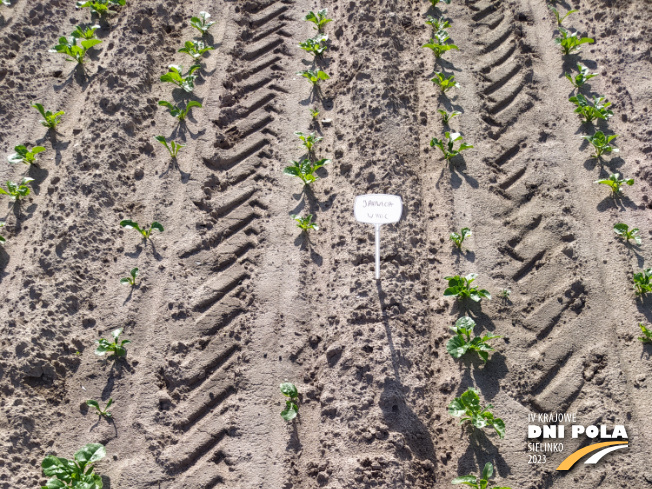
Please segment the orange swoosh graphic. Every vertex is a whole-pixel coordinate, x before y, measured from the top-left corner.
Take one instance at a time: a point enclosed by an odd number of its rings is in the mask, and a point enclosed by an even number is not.
[[[590,445],[574,452],[570,455],[558,466],[556,470],[563,471],[568,470],[581,458],[587,454],[602,448],[614,445],[627,444],[627,441],[616,441],[614,442],[604,442]]]

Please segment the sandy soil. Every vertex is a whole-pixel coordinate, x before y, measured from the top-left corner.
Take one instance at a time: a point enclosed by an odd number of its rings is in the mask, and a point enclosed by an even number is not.
[[[637,342],[637,322],[652,323],[652,301],[636,301],[631,288],[631,274],[651,262],[652,7],[649,1],[574,0],[558,8],[581,10],[564,22],[597,40],[565,60],[554,43],[556,23],[543,0],[454,1],[442,8],[459,51],[447,52],[438,68],[454,74],[461,87],[444,98],[432,83],[434,56],[420,46],[429,39],[425,16],[438,14],[425,1],[391,0],[276,1],[132,0],[96,32],[102,40],[82,73],[48,50],[77,24],[90,22],[90,12],[75,10],[73,0],[15,0],[11,7],[0,6],[0,149],[8,155],[18,143],[46,145],[40,166],[28,169],[35,191],[18,207],[4,205],[6,245],[0,247],[0,393],[0,489],[28,489],[45,482],[39,464],[47,453],[69,456],[84,443],[104,442],[109,455],[97,466],[108,488],[441,488],[458,475],[477,473],[487,460],[496,464],[496,484],[518,488],[647,488],[652,482],[648,448],[652,442],[650,347]],[[553,470],[564,456],[553,454],[546,465],[528,464],[526,432],[528,412],[575,412],[584,423],[626,424],[632,445],[592,467],[581,465],[566,474]],[[443,295],[445,275],[472,272],[495,298],[469,310],[481,330],[503,335],[489,363],[453,360],[445,350],[449,327],[463,311]],[[174,100],[202,100],[183,128],[156,102],[170,98],[170,87],[157,81],[168,63],[190,64],[176,49],[195,35],[187,20],[201,10],[209,10],[217,21],[208,40],[217,48],[206,57],[194,95],[173,92]],[[568,98],[572,87],[562,75],[580,61],[599,73],[586,90],[613,101],[615,117],[596,126],[616,134],[619,152],[596,166]],[[354,222],[353,196],[371,192],[401,194],[407,211],[400,224],[383,227],[382,281],[373,281],[373,227]],[[297,44],[314,34],[304,13],[328,6],[330,47],[319,66],[332,76],[317,99],[296,72],[312,63]],[[472,385],[507,423],[507,438],[465,430],[445,410],[449,402]],[[288,160],[301,157],[295,130],[316,131],[325,137],[318,154],[334,159],[310,193],[281,172]],[[464,112],[449,125],[476,146],[448,166],[428,142],[444,132],[437,108]],[[130,342],[126,362],[105,362],[94,354],[94,342],[117,327]],[[295,382],[301,394],[300,418],[289,426],[279,416],[284,401],[277,387],[284,379]],[[615,170],[637,181],[618,202],[593,181]],[[162,223],[166,229],[147,244],[117,224],[122,219]],[[58,133],[47,135],[31,102],[67,111]],[[640,249],[624,246],[611,231],[618,220],[639,226],[645,241]],[[312,212],[321,228],[307,244],[288,214]],[[84,401],[114,398],[114,422],[98,421]],[[185,143],[176,167],[153,137],[161,134]],[[466,225],[474,230],[465,253],[453,251],[447,234]],[[137,265],[143,281],[131,292],[117,281]],[[0,181],[20,179],[27,169],[0,163]],[[512,290],[509,302],[496,297],[504,287]],[[317,123],[310,122],[310,107],[321,110]],[[566,455],[580,445],[569,439]]]

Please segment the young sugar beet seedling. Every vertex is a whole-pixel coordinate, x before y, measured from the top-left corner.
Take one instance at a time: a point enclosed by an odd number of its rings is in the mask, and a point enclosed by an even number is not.
[[[95,31],[101,27],[100,25],[94,25],[89,27],[85,27],[80,25],[76,27],[71,34],[71,36],[79,39],[83,39],[90,40],[95,38]]]
[[[139,270],[138,268],[134,268],[130,271],[130,275],[129,277],[125,277],[120,279],[120,284],[125,285],[130,285],[132,288],[136,286],[136,280],[139,274]]]
[[[432,26],[433,33],[451,27],[450,22],[443,17],[437,18],[432,17],[434,16],[428,15],[425,23]]]
[[[472,318],[465,316],[458,319],[451,329],[456,335],[447,342],[446,348],[450,355],[457,359],[461,357],[469,351],[476,351],[485,363],[488,361],[489,352],[495,350],[486,342],[501,337],[490,333],[483,336],[475,336],[472,341],[470,336],[476,324]]]
[[[594,43],[594,39],[586,37],[580,38],[577,32],[571,33],[562,27],[560,27],[560,37],[555,39],[555,43],[561,46],[564,55],[568,55],[573,54],[579,52],[581,44],[588,43]]]
[[[29,150],[26,145],[21,145],[14,147],[15,153],[8,156],[9,163],[13,164],[17,164],[22,163],[26,165],[36,164],[36,155],[40,153],[45,151],[45,148],[41,146],[36,146]]]
[[[203,41],[199,40],[192,40],[190,41],[186,41],[183,48],[179,49],[178,52],[188,54],[197,63],[199,63],[204,54],[209,51],[215,49],[211,46],[207,46]]]
[[[442,121],[444,125],[448,125],[450,121],[450,120],[459,115],[461,115],[461,111],[454,111],[450,112],[450,113],[443,109],[438,109],[438,111],[441,115],[442,117]]]
[[[582,94],[578,94],[569,98],[569,101],[576,105],[574,112],[580,115],[580,117],[584,118],[584,122],[589,123],[598,118],[605,120],[613,116],[613,112],[608,107],[612,106],[611,102],[608,102],[605,97],[599,97],[593,96],[593,104]]]
[[[446,44],[450,37],[446,31],[442,29],[438,31],[434,34],[434,38],[431,38],[428,43],[424,44],[421,48],[428,48],[432,50],[438,60],[442,55],[444,53],[452,49],[459,50],[457,46],[453,44]]]
[[[646,344],[652,343],[652,330],[648,329],[644,324],[640,323],[638,325],[642,332],[644,336],[642,337],[638,337],[639,341]]]
[[[448,409],[449,414],[456,417],[462,417],[461,423],[469,422],[475,428],[481,429],[487,426],[493,427],[501,439],[505,437],[505,424],[501,418],[496,418],[489,410],[493,408],[493,405],[489,404],[483,409],[480,404],[480,399],[477,391],[473,388],[470,388],[458,398],[456,398],[449,404]]]
[[[472,149],[473,145],[462,142],[457,150],[454,149],[454,143],[458,141],[462,141],[463,137],[460,133],[453,133],[446,131],[445,133],[445,137],[448,141],[444,139],[440,140],[436,138],[432,138],[430,145],[432,147],[438,147],[442,152],[444,158],[448,161],[465,150]]]
[[[479,289],[471,285],[477,277],[477,274],[472,273],[464,277],[458,275],[445,277],[444,279],[448,281],[448,286],[444,292],[444,297],[456,297],[460,300],[470,299],[476,302],[480,302],[484,298],[491,300],[491,294],[485,289]]]
[[[591,155],[592,158],[601,159],[602,155],[606,153],[619,152],[619,149],[615,147],[610,145],[609,143],[618,136],[616,135],[605,136],[605,134],[601,131],[597,131],[594,135],[590,136],[582,136],[582,138],[588,141],[593,146],[595,150],[595,154]]]
[[[327,45],[322,43],[328,41],[328,36],[325,34],[319,34],[314,38],[308,39],[305,41],[300,43],[299,47],[314,56],[321,57],[324,52],[328,49]]]
[[[446,93],[453,88],[459,88],[459,83],[454,81],[455,76],[451,74],[448,78],[443,72],[435,72],[435,76],[430,80],[437,85],[438,85],[442,93]]]
[[[641,297],[646,294],[652,292],[652,268],[642,270],[644,271],[637,273],[633,274],[633,280],[635,292],[637,296]]]
[[[308,159],[304,159],[300,161],[291,161],[292,165],[285,168],[283,172],[284,174],[297,177],[307,186],[316,181],[319,177],[314,173],[320,168],[321,168],[332,161],[328,159],[322,159],[313,163]]]
[[[488,486],[489,482],[488,479],[492,477],[493,473],[493,466],[489,461],[485,465],[480,478],[472,475],[469,475],[457,477],[451,481],[451,484],[457,485],[462,484],[467,485],[475,489],[511,489],[512,488],[501,486],[494,486],[491,488]]]
[[[323,137],[315,136],[315,133],[311,133],[307,135],[299,131],[297,131],[293,134],[297,135],[302,142],[302,146],[306,148],[307,151],[311,154],[313,154],[315,144],[323,140]]]
[[[36,104],[30,105],[34,108],[40,113],[43,118],[44,119],[40,121],[43,126],[56,131],[56,127],[61,123],[61,117],[66,113],[63,111],[53,112],[45,110],[43,105],[39,103],[34,103]]]
[[[500,297],[506,304],[509,300],[510,295],[511,297],[511,290],[508,288],[504,288],[499,292],[498,297]]]
[[[631,186],[634,184],[634,179],[620,179],[620,174],[618,173],[609,175],[611,176],[607,179],[601,179],[594,182],[595,183],[607,185],[611,188],[613,197],[616,197],[622,194],[621,186],[624,184]]]
[[[164,136],[155,136],[155,139],[167,148],[169,152],[172,159],[176,159],[179,151],[182,148],[186,146],[172,141],[168,144]]]
[[[179,65],[168,65],[168,72],[160,77],[160,81],[174,84],[183,90],[188,93],[192,93],[194,89],[194,82],[197,76],[192,73],[200,69],[200,65],[193,65],[189,70],[186,76],[183,75],[183,66]]]
[[[559,12],[554,6],[550,5],[549,6],[549,7],[555,17],[557,21],[558,26],[561,27],[564,20],[572,14],[578,12],[578,10],[570,10],[563,16],[561,16]]]
[[[46,477],[52,477],[42,489],[103,489],[103,482],[101,476],[94,472],[94,464],[106,456],[106,452],[105,447],[101,444],[87,444],[75,453],[72,460],[51,455],[44,458],[42,465],[43,472]]]
[[[577,63],[578,73],[574,78],[570,73],[565,73],[565,77],[569,80],[574,87],[579,89],[590,79],[594,77],[598,76],[598,73],[590,73],[588,68],[580,63]]]
[[[309,213],[306,217],[302,217],[293,214],[289,217],[296,221],[296,225],[305,233],[308,234],[310,230],[320,230],[317,224],[313,222],[313,215]]]
[[[312,108],[310,109],[311,117],[314,120],[318,118],[320,112],[316,108]]]
[[[103,410],[97,401],[93,400],[87,400],[86,403],[89,407],[94,407],[96,410],[99,417],[112,418],[112,413],[108,411],[109,407],[111,406],[113,402],[112,398],[110,398],[107,403]]]
[[[330,79],[330,76],[321,70],[313,71],[315,70],[303,70],[295,73],[309,80],[313,87],[318,87],[320,82],[321,81]]]
[[[638,228],[634,228],[630,229],[628,225],[624,223],[616,223],[613,227],[615,234],[629,243],[630,240],[634,240],[637,245],[641,245],[642,243]]]
[[[315,28],[319,32],[323,32],[323,29],[326,24],[333,20],[326,17],[328,13],[327,9],[322,9],[317,12],[317,14],[311,11],[305,16],[304,20],[311,22],[315,24]]]
[[[119,341],[119,337],[123,330],[120,328],[112,331],[113,342],[111,343],[107,340],[103,338],[96,341],[98,345],[94,353],[99,356],[104,356],[108,352],[115,359],[126,356],[128,350],[123,346],[131,342],[128,340]]]
[[[110,9],[110,7],[121,6],[126,5],[126,0],[95,0],[91,1],[77,1],[76,6],[78,8],[90,8],[92,13],[99,16],[103,16],[109,14],[115,14],[116,12]]]
[[[467,227],[461,229],[460,233],[455,232],[451,232],[449,237],[454,243],[457,248],[461,251],[464,240],[468,237],[472,235],[472,231]]]
[[[69,37],[59,37],[59,43],[49,51],[52,52],[61,53],[67,55],[66,61],[75,62],[79,64],[84,64],[86,55],[89,49],[98,44],[102,43],[102,41],[98,39],[86,39],[81,41],[76,37],[73,36]]]
[[[164,229],[163,226],[158,222],[154,221],[150,226],[146,226],[142,229],[135,221],[129,220],[121,220],[120,225],[126,229],[134,229],[138,231],[142,236],[144,240],[150,239],[151,233],[154,229],[160,230],[158,231],[163,233]]]
[[[208,12],[201,11],[198,16],[191,17],[190,25],[197,30],[204,36],[206,35],[209,29],[215,22],[207,20],[212,16]]]
[[[0,188],[0,195],[8,195],[12,201],[16,202],[23,198],[31,194],[31,190],[27,184],[35,180],[29,177],[23,177],[19,184],[12,181],[6,181],[7,186],[7,190]]]
[[[178,106],[166,101],[160,101],[157,103],[161,106],[168,108],[170,115],[176,118],[181,122],[184,122],[189,114],[191,109],[194,107],[203,108],[202,104],[198,101],[190,100],[186,106],[184,110]]]
[[[295,385],[289,382],[285,382],[280,385],[280,389],[282,394],[287,397],[285,409],[281,413],[281,415],[285,421],[292,421],[298,414],[298,391]]]

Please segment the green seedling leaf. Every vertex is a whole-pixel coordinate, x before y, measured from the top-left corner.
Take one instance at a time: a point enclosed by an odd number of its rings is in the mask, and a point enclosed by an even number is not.
[[[95,342],[99,345],[98,346],[95,351],[95,355],[102,356],[107,353],[109,353],[115,358],[126,356],[127,352],[123,345],[130,343],[130,340],[119,341],[119,337],[123,330],[120,328],[112,331],[113,343],[103,338]]]
[[[615,147],[610,145],[609,143],[618,136],[616,135],[605,136],[605,134],[601,131],[596,131],[595,135],[581,137],[591,143],[595,150],[595,152],[592,156],[593,158],[600,159],[604,153],[608,153],[615,152],[619,152],[619,149]]]
[[[624,184],[631,186],[634,184],[634,179],[620,179],[620,174],[618,173],[609,175],[611,176],[607,179],[601,179],[594,182],[595,183],[602,184],[606,185],[611,188],[613,197],[618,196],[622,194],[621,186]]]
[[[212,16],[208,12],[201,11],[198,16],[191,17],[190,25],[197,30],[204,36],[206,35],[209,29],[215,22],[207,20]]]
[[[75,453],[72,460],[61,457],[50,455],[44,458],[42,465],[43,472],[46,477],[53,477],[41,489],[58,489],[62,488],[83,489],[102,489],[103,485],[102,478],[94,472],[94,463],[100,460],[106,456],[106,450],[102,444],[87,444]]]
[[[305,147],[308,152],[312,154],[315,144],[323,140],[323,137],[316,136],[315,133],[305,134],[299,131],[297,131],[293,134],[297,135],[302,142],[302,146]]]
[[[456,297],[460,300],[470,299],[476,302],[480,302],[484,298],[491,300],[491,295],[487,290],[474,287],[472,285],[478,275],[473,273],[464,277],[460,275],[444,277],[448,282],[448,286],[444,292],[444,296]]]
[[[425,23],[432,26],[433,32],[437,32],[445,29],[451,27],[450,22],[443,17],[435,18],[429,14],[426,19]]]
[[[183,66],[177,65],[169,65],[168,72],[160,77],[160,81],[174,84],[188,93],[192,93],[194,89],[194,82],[197,77],[193,73],[199,69],[200,65],[193,65],[186,76],[183,75]]]
[[[90,40],[95,38],[95,31],[101,27],[100,25],[94,25],[89,27],[85,27],[80,25],[75,28],[72,33],[71,36],[79,39]]]
[[[647,344],[652,343],[652,330],[648,329],[644,324],[640,323],[638,325],[642,332],[644,336],[642,337],[638,337],[639,340],[643,343]]]
[[[2,236],[0,236],[0,243],[5,243],[6,241],[6,239]],[[0,228],[4,227],[6,223],[4,221],[0,221]]]
[[[462,114],[458,111],[454,111],[450,112],[450,113],[443,109],[438,109],[438,111],[441,115],[442,117],[442,121],[444,125],[448,125],[451,119]]]
[[[19,201],[20,199],[30,195],[31,191],[27,184],[35,180],[29,177],[23,177],[19,184],[12,181],[6,181],[7,186],[6,190],[0,187],[0,195],[5,195],[9,196],[12,201]]]
[[[211,50],[214,50],[214,48],[206,45],[203,41],[199,40],[192,40],[190,41],[186,41],[183,48],[180,48],[178,52],[187,54],[192,57],[193,60],[197,62],[202,58],[205,53]]]
[[[455,485],[462,484],[467,485],[475,489],[511,489],[508,487],[500,487],[494,486],[493,488],[489,488],[489,483],[488,479],[492,478],[493,472],[493,465],[489,462],[487,462],[484,467],[481,478],[471,475],[457,477],[450,482]]]
[[[457,248],[461,251],[464,240],[468,237],[472,235],[472,231],[466,227],[461,229],[460,233],[454,232],[450,232],[450,238],[454,243]]]
[[[160,101],[157,103],[161,106],[168,108],[170,114],[181,122],[185,121],[186,117],[189,115],[190,111],[193,107],[203,108],[201,103],[193,100],[188,102],[184,110],[178,106],[166,101]]]
[[[581,44],[588,43],[594,43],[594,39],[586,37],[580,39],[577,32],[571,33],[562,27],[560,27],[560,37],[555,39],[555,43],[561,46],[564,55],[568,55],[573,54],[579,52]]]
[[[440,3],[450,4],[451,0],[429,0],[432,6],[435,7]]]
[[[504,300],[507,301],[511,295],[511,290],[508,288],[504,288],[506,289],[502,289],[498,296],[499,297]]]
[[[328,48],[326,44],[322,44],[328,40],[328,36],[325,34],[319,34],[314,38],[308,39],[305,41],[300,43],[299,46],[302,49],[316,57],[321,57],[322,55]]]
[[[451,329],[456,335],[448,341],[446,346],[447,350],[454,358],[458,359],[469,351],[476,351],[485,363],[487,363],[489,352],[494,350],[487,342],[492,339],[500,338],[500,336],[489,334],[482,336],[477,336],[471,339],[471,335],[475,326],[475,322],[472,318],[464,316],[458,319],[455,324]]]
[[[430,143],[430,147],[438,147],[442,151],[444,159],[450,160],[465,150],[472,149],[473,145],[462,142],[458,149],[454,149],[454,143],[463,140],[463,136],[459,133],[453,133],[446,131],[445,134],[445,139],[440,140],[436,138],[433,138]]]
[[[95,0],[93,1],[77,1],[76,6],[78,8],[90,8],[92,13],[99,16],[103,16],[109,14],[113,14],[117,13],[109,8],[115,6],[122,6],[126,5],[126,0]]]
[[[291,161],[292,165],[285,168],[283,172],[284,174],[300,178],[305,185],[309,185],[318,179],[318,176],[314,172],[332,161],[328,159],[323,159],[313,162],[308,159],[304,159],[300,161]]]
[[[83,64],[88,50],[94,46],[103,42],[99,39],[87,38],[83,37],[84,31],[78,31],[79,27],[78,27],[70,38],[60,37],[58,44],[53,47],[50,51],[67,55],[66,61],[76,62],[79,64]]]
[[[568,11],[565,15],[561,16],[559,12],[554,6],[550,5],[549,6],[550,10],[552,11],[557,21],[557,25],[561,27],[563,22],[567,17],[576,12],[578,12],[578,10],[572,10]]]
[[[434,37],[429,40],[429,42],[423,45],[422,48],[428,48],[432,50],[438,60],[442,55],[444,53],[452,49],[459,50],[457,46],[453,44],[448,44],[450,37],[445,29],[440,29],[435,32]]]
[[[641,245],[642,243],[638,228],[634,228],[630,229],[628,225],[624,223],[616,223],[613,227],[615,234],[629,243],[632,238],[637,245]]]
[[[295,73],[298,74],[309,80],[313,86],[318,86],[321,81],[330,79],[330,76],[321,70],[316,71],[312,70],[304,70]]]
[[[292,214],[290,217],[296,221],[298,227],[303,231],[307,233],[311,230],[319,230],[319,227],[313,221],[313,215],[308,213],[307,217],[301,217],[297,215]]]
[[[325,25],[333,20],[327,17],[327,9],[322,9],[317,12],[317,14],[311,11],[305,16],[304,20],[311,22],[315,24],[315,28],[318,32],[322,32]]]
[[[310,110],[311,116],[313,120],[318,118],[319,114],[319,110],[318,110],[315,108],[311,108]]]
[[[171,140],[168,146],[165,136],[155,136],[155,139],[166,147],[168,150],[172,159],[176,159],[179,151],[182,148],[186,146]]]
[[[150,225],[142,228],[134,221],[130,220],[121,220],[120,225],[126,229],[136,229],[143,237],[145,241],[150,238],[152,230],[155,229],[159,230],[161,232],[165,231],[164,230],[163,226],[159,223],[155,221]]]
[[[42,125],[50,129],[56,130],[57,125],[61,122],[61,117],[66,113],[63,111],[59,111],[54,113],[50,111],[46,111],[43,106],[41,103],[36,103],[30,106],[35,107],[44,119],[40,121]]]
[[[446,93],[453,88],[459,88],[459,83],[454,81],[455,76],[453,75],[446,77],[444,73],[440,72],[435,72],[435,77],[431,79],[432,82],[439,86],[442,93]]]
[[[130,277],[121,278],[119,282],[123,285],[129,285],[134,288],[136,284],[136,280],[139,274],[139,269],[137,268],[133,268],[130,272]]]
[[[606,120],[613,116],[613,112],[607,108],[613,104],[607,101],[605,97],[599,97],[593,96],[593,102],[591,102],[582,94],[578,94],[569,98],[569,101],[576,105],[575,113],[579,114],[584,120],[587,123],[591,122],[596,119],[601,119]]]
[[[9,155],[8,159],[9,163],[15,164],[22,163],[27,165],[36,164],[36,155],[40,153],[45,151],[45,148],[41,146],[36,146],[29,150],[26,145],[20,145],[15,147],[14,146],[15,153]]]
[[[475,428],[481,429],[486,426],[493,427],[501,439],[505,437],[505,426],[502,418],[495,418],[490,410],[493,406],[490,404],[482,409],[478,393],[474,388],[470,388],[458,398],[455,398],[449,405],[448,410],[449,414],[456,417],[462,417],[461,423],[467,422]]]
[[[0,0],[0,4],[7,6],[10,6],[11,4],[10,0]]]
[[[594,77],[598,76],[598,73],[590,73],[588,68],[580,63],[577,63],[577,67],[579,72],[574,78],[570,73],[565,73],[565,77],[570,81],[575,88],[580,88],[590,79]]]
[[[295,385],[289,382],[285,382],[280,385],[281,393],[288,398],[286,401],[286,405],[285,409],[281,412],[281,416],[288,422],[293,420],[298,414],[298,391]]]
[[[641,297],[648,293],[652,292],[652,268],[649,268],[633,275],[633,280],[635,292],[637,296]]]
[[[112,398],[110,398],[107,403],[103,410],[97,401],[93,400],[87,400],[86,403],[89,407],[94,407],[96,410],[99,417],[112,418],[112,414],[108,410],[110,406],[111,406],[113,402]]]

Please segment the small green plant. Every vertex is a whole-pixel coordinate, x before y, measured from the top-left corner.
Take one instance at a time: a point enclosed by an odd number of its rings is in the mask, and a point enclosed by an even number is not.
[[[197,101],[192,100],[187,103],[185,108],[183,109],[178,106],[166,101],[159,101],[158,104],[167,108],[168,108],[170,115],[176,118],[181,122],[185,121],[190,112],[193,107],[203,108],[202,104]]]
[[[451,0],[429,0],[432,6],[433,7],[437,7],[438,4],[442,2],[446,4],[450,4]]]
[[[464,277],[460,275],[444,277],[448,282],[448,286],[444,292],[444,296],[448,296],[457,297],[459,300],[470,299],[476,302],[480,302],[484,298],[491,300],[491,294],[486,289],[479,289],[470,285],[477,279],[477,274],[472,273]]]
[[[452,49],[459,50],[457,46],[453,44],[447,44],[447,41],[451,38],[445,30],[441,29],[434,34],[434,38],[431,38],[428,43],[424,44],[421,48],[428,48],[432,50],[438,60],[442,55],[444,53]]]
[[[44,458],[42,465],[43,472],[46,477],[52,477],[42,489],[64,489],[68,488],[77,489],[102,489],[103,483],[101,476],[94,472],[94,464],[106,456],[106,452],[105,447],[101,444],[87,444],[75,453],[72,461],[65,458],[51,455]]]
[[[201,11],[198,16],[191,17],[190,25],[197,30],[204,36],[206,35],[209,29],[215,22],[207,20],[212,16],[208,12]]]
[[[193,65],[185,76],[183,74],[183,66],[179,65],[168,65],[168,72],[160,77],[160,81],[174,84],[188,93],[192,93],[194,89],[194,82],[197,76],[192,73],[200,69],[200,65]]]
[[[0,234],[0,243],[5,243],[6,241],[6,239],[2,236]],[[0,228],[4,227],[6,223],[4,221],[0,221]]]
[[[600,159],[603,154],[608,153],[615,152],[619,152],[619,149],[610,145],[609,143],[618,136],[616,135],[605,136],[605,134],[601,131],[596,131],[594,135],[590,136],[583,136],[581,137],[591,143],[595,150],[595,154],[591,155],[594,158]]]
[[[95,31],[101,27],[100,25],[94,25],[89,27],[85,27],[80,25],[75,28],[71,34],[71,36],[79,39],[83,39],[90,40],[95,38]]]
[[[176,159],[179,151],[182,148],[186,146],[172,141],[168,144],[164,136],[155,136],[155,139],[167,148],[169,152],[172,159]]]
[[[328,40],[328,35],[321,33],[323,34],[318,34],[315,38],[311,38],[299,44],[299,47],[314,56],[321,56],[328,48],[326,44],[322,44]]]
[[[560,37],[555,39],[555,43],[561,46],[564,55],[568,55],[573,54],[579,52],[581,44],[588,43],[594,43],[594,39],[586,37],[580,38],[577,32],[571,33],[562,27],[560,27]]]
[[[574,87],[579,89],[590,79],[594,77],[598,76],[598,73],[590,73],[588,68],[580,63],[577,63],[578,73],[574,78],[570,73],[565,73],[565,77],[569,80]]]
[[[425,23],[432,26],[433,32],[437,32],[444,29],[448,28],[451,26],[449,21],[443,18],[445,17],[436,18],[430,15],[428,15],[426,19]]]
[[[50,129],[56,130],[57,125],[61,123],[61,117],[66,113],[63,111],[53,112],[45,110],[42,104],[36,103],[30,106],[35,107],[44,119],[40,121],[42,125]]]
[[[430,80],[437,85],[438,85],[442,93],[446,93],[453,88],[459,88],[459,83],[454,81],[455,76],[451,74],[448,78],[443,72],[435,72],[435,76]]]
[[[77,8],[90,8],[92,13],[100,16],[108,14],[115,14],[116,12],[110,9],[110,7],[117,6],[122,6],[126,5],[126,0],[96,0],[92,1],[79,1],[75,4]]]
[[[99,356],[103,356],[107,353],[110,353],[114,358],[126,356],[128,350],[123,346],[131,342],[128,340],[119,341],[119,337],[123,331],[121,327],[112,332],[113,342],[111,343],[107,340],[103,338],[96,341],[98,345],[94,353]]]
[[[290,217],[296,221],[296,225],[306,233],[307,233],[311,230],[320,230],[317,224],[313,222],[313,215],[309,214],[305,217],[301,217],[297,215],[292,214]]]
[[[308,159],[304,159],[299,161],[291,161],[292,165],[285,168],[283,172],[284,174],[300,178],[305,185],[309,185],[318,179],[318,176],[314,173],[320,168],[321,168],[332,161],[328,159],[322,159],[313,163]]]
[[[633,274],[633,280],[635,292],[637,296],[642,296],[648,293],[652,292],[652,285],[651,281],[652,277],[652,268],[642,270],[644,271],[637,273]]]
[[[137,223],[131,220],[122,220],[120,223],[121,226],[126,229],[135,229],[142,235],[144,240],[150,239],[151,233],[154,229],[160,230],[158,231],[163,233],[164,229],[163,226],[158,222],[154,221],[151,225],[141,228]]]
[[[440,113],[442,117],[442,121],[444,125],[448,125],[451,119],[462,114],[460,111],[454,111],[450,112],[450,113],[443,109],[438,109],[439,114]]]
[[[310,111],[312,119],[314,120],[318,118],[320,111],[315,108],[311,108]]]
[[[634,240],[635,244],[641,245],[642,243],[638,228],[634,228],[630,229],[628,225],[624,223],[618,223],[613,226],[614,233],[629,243],[630,240]]]
[[[508,288],[503,288],[500,293],[499,291],[498,297],[499,297],[505,301],[505,302],[508,301],[511,295],[511,290]]]
[[[12,181],[7,181],[7,190],[0,188],[0,195],[8,195],[12,201],[17,201],[31,194],[31,190],[27,184],[35,180],[29,177],[23,177],[19,184]]]
[[[476,324],[472,318],[465,316],[458,319],[451,329],[456,335],[447,342],[446,348],[450,355],[457,359],[464,355],[469,351],[476,351],[485,363],[488,361],[489,352],[494,350],[487,342],[492,339],[501,338],[497,335],[489,334],[482,336],[476,336],[471,341],[471,335]]]
[[[467,227],[461,229],[460,233],[455,232],[451,232],[449,237],[454,243],[457,248],[461,251],[464,240],[468,237],[472,235],[472,231]]]
[[[480,399],[478,393],[474,388],[470,388],[458,398],[456,398],[449,404],[448,409],[449,414],[456,417],[462,417],[461,423],[469,422],[475,428],[481,429],[486,426],[493,427],[501,439],[505,437],[505,424],[501,418],[496,418],[489,410],[494,407],[489,403],[485,408],[481,408]]]
[[[488,479],[492,477],[493,473],[493,466],[489,461],[485,465],[480,478],[472,475],[469,475],[457,477],[451,481],[451,484],[457,485],[462,484],[470,486],[475,489],[510,489],[512,488],[501,486],[502,487],[494,486],[491,488],[488,487],[489,482]]]
[[[309,80],[311,84],[315,87],[319,85],[320,81],[330,79],[330,76],[321,70],[313,71],[315,70],[303,70],[296,73]]]
[[[459,133],[452,133],[446,130],[445,135],[445,139],[440,140],[436,138],[432,138],[430,142],[430,147],[438,147],[442,152],[445,159],[450,160],[465,150],[472,149],[473,145],[462,142],[457,150],[453,148],[455,142],[463,140],[463,136]]]
[[[644,336],[642,337],[638,337],[639,340],[644,343],[652,343],[652,330],[648,329],[644,324],[640,323],[638,325],[640,328]]]
[[[132,288],[136,286],[136,280],[139,274],[139,270],[138,268],[134,268],[130,271],[130,275],[129,277],[125,277],[120,279],[120,284],[125,285],[130,285]]]
[[[324,25],[332,21],[332,19],[326,17],[328,13],[327,9],[322,9],[317,12],[317,14],[311,11],[305,16],[304,20],[311,22],[315,24],[315,28],[319,32],[323,32]]]
[[[563,17],[559,12],[554,6],[550,5],[549,6],[549,7],[555,17],[557,21],[558,26],[561,27],[564,20],[569,16],[574,13],[578,12],[578,10],[569,10]]]
[[[289,382],[285,382],[280,385],[281,393],[288,398],[286,401],[286,405],[285,409],[281,413],[281,415],[285,421],[292,421],[298,414],[298,391],[295,385]]]
[[[45,148],[41,146],[35,146],[30,150],[24,145],[20,145],[15,147],[14,146],[15,153],[9,155],[8,159],[9,163],[15,164],[22,163],[27,165],[36,164],[36,155],[40,153],[45,151]]]
[[[601,179],[594,182],[595,183],[607,185],[611,188],[613,196],[617,196],[622,193],[621,186],[624,184],[631,186],[634,184],[634,179],[620,179],[620,174],[618,173],[609,175],[611,176],[607,179]]]
[[[195,62],[199,62],[205,53],[209,51],[215,49],[211,46],[207,46],[203,41],[199,40],[193,40],[184,42],[184,47],[178,50],[179,53],[183,53],[187,54],[192,57]]]
[[[305,147],[308,152],[312,154],[315,144],[323,140],[323,137],[315,136],[315,133],[305,134],[302,132],[298,131],[293,134],[297,135],[302,142],[302,146]]]
[[[98,39],[88,39],[79,41],[79,38],[73,36],[69,37],[59,37],[59,43],[50,50],[50,52],[55,52],[67,55],[66,61],[75,62],[79,64],[83,64],[88,50],[94,46],[101,43],[102,41]]]
[[[111,406],[113,402],[112,398],[110,398],[107,403],[103,410],[97,401],[93,400],[87,400],[86,403],[89,407],[94,407],[96,410],[99,417],[112,418],[112,414],[108,410],[110,406]]]
[[[583,94],[578,94],[569,98],[569,101],[576,105],[574,112],[580,115],[584,120],[587,123],[591,122],[596,119],[601,119],[605,120],[613,116],[613,112],[607,108],[613,105],[602,96],[600,97],[593,96],[593,100],[592,104]]]

